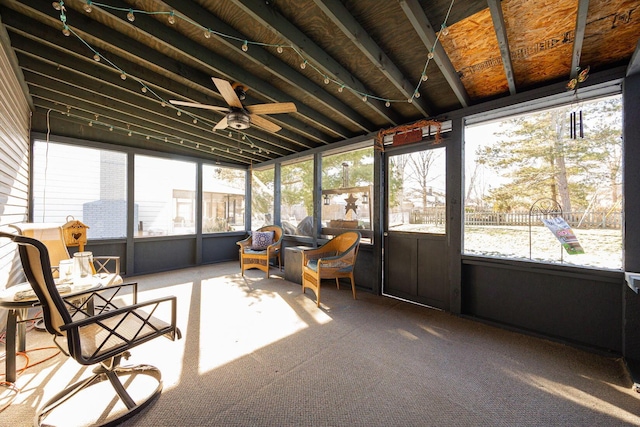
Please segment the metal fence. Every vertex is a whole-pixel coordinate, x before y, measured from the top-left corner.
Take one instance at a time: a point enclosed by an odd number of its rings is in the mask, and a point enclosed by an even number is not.
[[[572,228],[577,228],[590,229],[594,228],[607,229],[620,229],[622,226],[622,212],[618,210],[608,212],[586,211],[579,211],[563,213],[563,217]],[[513,212],[474,211],[476,212],[465,212],[464,219],[465,225],[502,226],[528,226],[530,223],[530,216],[529,211]],[[430,224],[441,225],[445,223],[446,213],[444,207],[433,207],[426,210],[415,210],[411,212],[410,221],[413,224]],[[531,225],[542,225],[537,216],[532,216],[531,221]]]

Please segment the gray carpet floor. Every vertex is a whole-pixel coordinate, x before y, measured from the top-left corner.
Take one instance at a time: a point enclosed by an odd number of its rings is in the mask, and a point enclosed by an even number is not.
[[[640,425],[640,395],[634,389],[621,359],[595,354],[558,343],[512,332],[424,307],[363,292],[354,301],[347,285],[338,290],[330,280],[323,285],[321,308],[317,308],[312,291],[302,294],[300,286],[284,280],[278,269],[272,269],[272,277],[264,280],[264,273],[254,269],[242,277],[236,262],[131,278],[139,283],[143,299],[176,294],[182,339],[175,342],[159,338],[134,349],[128,363],[149,363],[163,370],[164,391],[158,400],[149,408],[123,426],[617,426]],[[43,401],[68,384],[89,375],[91,368],[84,368],[60,354],[37,365],[38,359],[47,358],[46,351],[34,350],[51,344],[47,334],[33,329],[27,336],[31,366],[23,371],[16,384],[17,393],[7,388],[0,403],[13,400],[0,414],[0,426],[30,426],[36,409]],[[82,407],[88,414],[93,404],[89,403]],[[58,425],[68,425],[65,418]]]

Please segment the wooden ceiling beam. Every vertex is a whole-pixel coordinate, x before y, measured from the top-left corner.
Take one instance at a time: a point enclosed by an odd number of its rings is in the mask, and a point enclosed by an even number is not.
[[[271,30],[288,44],[304,54],[306,60],[323,73],[333,79],[343,83],[359,94],[367,95],[372,93],[366,86],[337,61],[290,22],[263,1],[259,0],[228,0],[238,7],[266,28]],[[390,124],[395,125],[401,124],[403,120],[393,109],[387,108],[381,100],[369,96],[366,101],[366,106],[381,118]]]
[[[40,75],[32,71],[24,70],[32,95],[42,107],[44,102],[48,102],[47,107],[63,111],[69,109],[70,114],[86,118],[85,126],[95,121],[98,128],[100,123],[106,132],[111,125],[117,129],[130,131],[137,135],[148,136],[154,139],[165,139],[175,141],[183,140],[186,144],[207,146],[220,151],[232,150],[236,152],[240,142],[237,138],[212,138],[210,129],[192,125],[191,127],[181,126],[178,119],[169,122],[163,114],[155,113],[144,105],[129,104],[103,95],[98,90],[88,94],[83,87],[73,87],[67,82],[53,80],[44,75]],[[243,153],[234,159],[246,163],[266,160],[261,156],[250,156],[249,143],[242,142]],[[265,149],[277,157],[289,154],[284,150],[270,147]]]
[[[576,78],[580,69],[580,62],[584,38],[587,19],[587,15],[589,4],[589,0],[579,0],[577,12],[573,46],[571,67],[570,74],[570,79]]]
[[[228,137],[226,132],[212,132],[211,127],[203,122],[193,123],[190,117],[186,118],[171,114],[166,115],[166,109],[148,98],[141,96],[122,96],[120,92],[126,90],[76,73],[71,70],[64,70],[56,75],[50,74],[52,66],[33,59],[29,60],[21,56],[23,73],[27,82],[32,89],[51,90],[48,94],[55,100],[55,94],[59,95],[60,103],[73,107],[79,107],[90,112],[94,115],[109,116],[120,121],[122,125],[133,124],[147,129],[152,128],[164,136],[182,138],[200,138],[204,141],[215,142],[221,148],[234,147],[237,143],[237,137]],[[284,145],[282,140],[275,144],[257,144],[265,149],[272,151],[281,156],[298,152],[293,144]]]
[[[211,38],[233,50],[258,66],[265,69],[284,82],[307,94],[314,102],[327,108],[339,115],[346,121],[365,132],[374,132],[377,128],[372,123],[346,105],[336,97],[332,95],[319,85],[293,69],[277,56],[260,46],[254,45],[246,52],[242,51],[241,45],[237,40],[247,39],[247,37],[212,14],[208,10],[193,2],[185,2],[181,0],[164,0],[165,3],[188,18],[207,28],[216,28],[211,33]],[[222,37],[217,33],[222,33],[230,37]],[[349,135],[340,135],[345,138]]]
[[[412,84],[403,74],[400,70],[386,54],[368,34],[367,32],[360,24],[350,13],[343,3],[337,0],[313,0],[317,7],[333,22],[391,83],[406,99],[412,99],[411,105],[415,107],[424,117],[429,117],[432,113],[432,107],[428,106],[424,98],[415,98],[416,84]]]
[[[506,77],[511,96],[516,94],[516,86],[515,79],[506,30],[503,13],[501,5],[501,0],[487,0],[495,31]]]
[[[131,78],[123,81],[113,68],[100,62],[96,62],[78,50],[78,44],[67,38],[62,38],[55,44],[33,35],[43,30],[38,26],[33,27],[32,34],[27,34],[9,26],[12,44],[16,52],[23,52],[21,59],[27,66],[36,67],[30,64],[35,57],[40,61],[47,61],[50,65],[50,72],[54,79],[59,67],[63,67],[69,73],[79,73],[80,77],[93,79],[105,85],[109,85],[108,91],[118,91],[125,89],[133,96],[152,100],[158,109],[162,102],[151,95],[142,93],[140,83]],[[163,97],[170,97],[176,93],[188,93],[193,90],[144,68],[136,67],[124,60],[120,60],[121,65],[124,61],[125,67],[129,66],[136,71],[135,75],[147,84],[156,93]],[[249,128],[245,132],[249,137],[275,146],[284,145],[291,152],[300,151],[300,136],[283,129],[279,138],[268,132],[262,131],[257,128]],[[212,116],[202,116],[208,112],[200,111],[196,114],[191,113],[204,123],[209,123],[209,127],[213,127],[219,120],[212,120]],[[169,118],[175,117],[173,105],[166,104],[167,108],[161,108]],[[195,92],[202,103],[206,102],[199,93]],[[215,134],[226,138],[226,133],[219,132]],[[168,89],[174,92],[163,92]],[[108,57],[110,53],[102,53]],[[38,35],[45,37],[46,33]],[[12,21],[11,15],[8,20]]]
[[[333,141],[327,139],[326,134],[338,135],[341,139],[351,136],[351,132],[330,119],[252,74],[225,58],[206,48],[164,24],[154,17],[156,15],[138,14],[135,21],[135,26],[138,32],[142,32],[155,44],[161,43],[164,49],[171,50],[173,55],[187,58],[192,62],[201,64],[203,68],[211,69],[215,73],[229,80],[243,83],[252,89],[251,93],[247,94],[246,104],[268,102],[294,102],[298,109],[297,113],[291,114],[275,115],[270,119],[294,130],[304,129],[304,125],[300,120],[294,119],[296,114],[300,114],[319,128],[323,128],[323,132],[307,127],[307,138],[327,144]],[[71,26],[79,26],[82,30],[99,38],[106,29],[99,33],[95,31],[96,21],[84,26],[85,19],[79,11],[73,16],[67,11],[67,23]],[[132,24],[124,17],[96,7],[90,14],[100,13],[118,21],[123,28]],[[110,5],[114,7],[129,8],[130,5],[119,0],[110,0]],[[138,57],[145,58],[144,53],[139,53]],[[263,99],[255,98],[255,94],[261,95]],[[108,36],[101,41],[111,41]],[[119,32],[120,28],[109,31]]]
[[[628,77],[640,73],[640,41],[639,41],[627,67],[626,76]]]
[[[471,100],[459,76],[446,53],[440,43],[436,44],[437,37],[435,32],[422,8],[417,0],[400,0],[399,2],[403,11],[426,48],[431,51],[435,44],[433,51],[435,63],[439,68],[463,108],[471,105]]]
[[[134,134],[130,137],[118,130],[110,131],[105,131],[99,126],[87,126],[88,118],[72,115],[68,116],[54,104],[37,98],[38,103],[36,106],[32,121],[32,131],[36,134],[34,138],[42,138],[48,133],[61,137],[77,138],[144,150],[149,150],[166,153],[173,155],[195,156],[213,162],[223,161],[236,166],[241,163],[233,160],[233,156],[226,156],[226,153],[216,150],[212,152],[208,149],[201,149],[185,147],[178,142],[150,139]],[[243,167],[248,165],[242,162]]]

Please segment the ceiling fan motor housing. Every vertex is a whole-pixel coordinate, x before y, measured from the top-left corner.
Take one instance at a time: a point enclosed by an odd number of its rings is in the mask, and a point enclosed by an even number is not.
[[[227,116],[227,122],[229,126],[239,130],[246,129],[250,127],[250,117],[245,113],[241,111],[232,111]]]

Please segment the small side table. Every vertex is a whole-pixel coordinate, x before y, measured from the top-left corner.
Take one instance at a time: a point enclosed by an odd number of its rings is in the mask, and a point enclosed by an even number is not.
[[[17,380],[16,352],[24,352],[26,348],[26,323],[29,309],[40,305],[38,298],[32,298],[16,301],[14,298],[16,292],[31,289],[30,283],[22,283],[5,290],[0,297],[0,307],[8,309],[6,328],[5,365],[6,371],[5,377],[7,382],[13,383]]]
[[[284,255],[285,257],[285,272],[284,276],[285,280],[289,281],[294,283],[301,284],[302,276],[302,256],[301,251],[312,248],[308,246],[293,246],[291,247],[286,247]]]
[[[29,308],[40,306],[40,302],[35,295],[22,299],[15,300],[17,292],[32,290],[31,285],[27,282],[7,288],[0,293],[0,307],[8,309],[6,331],[5,362],[6,372],[5,377],[7,382],[13,383],[17,380],[16,352],[24,352],[26,348],[26,324]],[[70,284],[71,292],[62,294],[63,297],[70,297],[77,293],[79,294],[109,286],[123,283],[121,276],[114,274],[102,274],[90,276],[77,280],[75,284]]]

